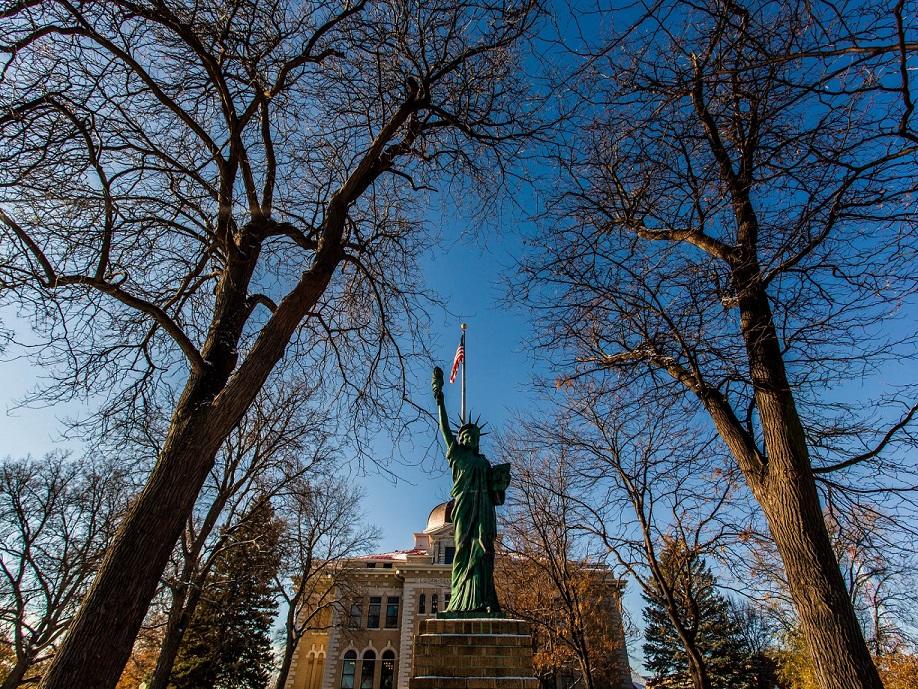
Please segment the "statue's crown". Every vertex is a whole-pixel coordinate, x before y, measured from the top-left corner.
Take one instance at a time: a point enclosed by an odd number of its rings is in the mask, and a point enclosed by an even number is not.
[[[457,434],[465,430],[477,429],[482,436],[487,434],[484,430],[487,424],[486,422],[484,423],[480,422],[480,416],[477,416],[474,421],[470,421],[466,423],[461,424],[457,430]]]

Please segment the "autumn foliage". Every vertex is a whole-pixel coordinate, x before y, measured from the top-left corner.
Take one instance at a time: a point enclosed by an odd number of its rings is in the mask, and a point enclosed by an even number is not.
[[[782,685],[788,689],[819,689],[810,657],[803,637],[797,630],[787,636],[784,649],[776,653],[779,663]],[[880,674],[885,689],[918,689],[918,655],[906,651],[897,650],[874,656],[874,661]]]
[[[587,648],[587,659],[595,686],[599,687],[613,685],[621,669],[618,664],[618,652],[624,640],[617,611],[619,591],[616,582],[609,581],[609,570],[593,568],[581,563],[567,563],[565,586],[559,587],[539,563],[527,558],[505,555],[498,558],[495,578],[502,607],[510,614],[530,622],[534,644],[534,668],[538,676],[545,678],[577,677],[581,674],[579,648]]]

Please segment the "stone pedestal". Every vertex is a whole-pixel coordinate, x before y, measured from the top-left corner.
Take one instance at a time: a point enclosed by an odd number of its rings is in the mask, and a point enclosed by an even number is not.
[[[414,666],[408,689],[538,689],[539,681],[533,674],[532,647],[528,624],[518,620],[494,618],[468,619],[442,619],[430,618],[421,621],[414,643]]]

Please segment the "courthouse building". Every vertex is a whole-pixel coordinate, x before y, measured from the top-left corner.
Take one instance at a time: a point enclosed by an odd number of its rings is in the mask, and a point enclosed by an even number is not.
[[[433,615],[448,604],[452,561],[455,550],[452,524],[448,521],[447,504],[443,503],[431,510],[425,530],[414,534],[414,543],[411,549],[353,558],[341,563],[346,573],[347,591],[342,593],[323,630],[305,634],[295,651],[286,689],[407,689],[412,667],[413,640],[420,620]],[[622,630],[618,582],[610,574],[607,604],[617,630]],[[619,647],[613,650],[618,657],[622,678],[611,683],[612,688],[631,687],[624,637],[621,632]]]

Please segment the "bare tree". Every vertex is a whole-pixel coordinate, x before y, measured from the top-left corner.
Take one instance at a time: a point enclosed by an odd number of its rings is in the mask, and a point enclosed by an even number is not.
[[[698,435],[694,429],[672,425],[661,407],[651,414],[640,405],[586,392],[579,394],[569,387],[564,398],[565,411],[552,423],[539,422],[532,425],[526,436],[557,456],[565,456],[566,480],[553,479],[544,490],[564,490],[570,511],[578,515],[577,527],[598,539],[608,557],[631,576],[646,595],[658,601],[684,651],[692,684],[697,689],[709,689],[718,683],[703,649],[705,630],[696,597],[706,592],[692,580],[697,574],[690,565],[699,557],[710,556],[724,562],[746,527],[747,513],[742,486],[737,476],[724,472],[711,438]],[[685,552],[693,554],[674,567],[672,557],[667,566],[662,553],[672,543],[681,544]]]
[[[418,330],[410,312],[418,291],[413,259],[425,244],[415,192],[451,178],[491,183],[530,132],[524,125],[532,103],[522,77],[519,47],[540,13],[534,2],[397,2],[289,3],[236,0],[220,6],[197,0],[109,0],[93,3],[7,2],[0,11],[3,59],[0,128],[0,223],[3,238],[0,273],[3,301],[30,311],[45,342],[41,360],[65,376],[56,392],[70,395],[88,387],[110,400],[102,416],[136,414],[137,401],[166,386],[177,390],[168,427],[146,487],[128,514],[43,684],[45,688],[113,687],[216,453],[293,341],[300,367],[316,372],[340,371],[341,406],[366,413],[352,417],[355,430],[370,424],[365,414],[393,417],[405,394],[400,337]]]
[[[623,640],[615,637],[608,609],[614,598],[612,591],[602,589],[608,585],[595,554],[589,551],[587,534],[578,528],[577,502],[569,495],[568,479],[570,475],[563,449],[558,455],[546,456],[509,437],[502,443],[501,454],[512,462],[515,488],[500,516],[501,550],[499,591],[503,606],[512,614],[527,620],[534,626],[537,643],[536,666],[547,665],[551,672],[557,673],[567,661],[574,660],[583,686],[590,689],[603,683],[603,658],[615,659],[610,649]]]
[[[844,513],[826,508],[826,521],[834,552],[839,563],[847,590],[857,614],[871,652],[875,659],[899,649],[914,648],[916,637],[915,555],[910,533],[901,533],[898,521],[876,511],[863,512],[856,510]],[[798,624],[788,592],[786,577],[773,543],[767,538],[767,534],[750,532],[750,543],[746,551],[750,557],[750,593],[767,604],[768,614],[791,634]]]
[[[726,446],[763,511],[784,566],[795,607],[824,689],[881,686],[844,584],[823,517],[818,485],[900,500],[915,486],[915,467],[901,452],[914,438],[908,427],[918,410],[912,379],[882,391],[876,401],[845,403],[837,388],[915,359],[915,329],[897,327],[896,318],[916,291],[914,180],[916,153],[908,60],[915,52],[906,4],[709,1],[700,4],[666,0],[636,13],[640,18],[590,54],[575,85],[584,116],[570,146],[556,156],[565,176],[528,272],[530,292],[566,378],[589,377],[596,386],[651,405],[682,397],[686,417],[704,413]]]
[[[281,543],[281,565],[276,578],[277,589],[285,607],[283,652],[275,684],[276,689],[283,689],[286,684],[295,650],[300,640],[307,632],[323,629],[331,608],[342,603],[342,593],[346,594],[349,584],[340,565],[342,560],[368,551],[379,538],[378,530],[363,523],[361,506],[362,492],[345,479],[330,478],[320,481],[293,486],[286,497],[281,497],[278,513],[286,524]]]
[[[124,510],[130,493],[128,485],[113,467],[93,466],[85,461],[70,460],[64,453],[53,453],[39,460],[5,460],[0,467],[0,625],[12,648],[13,664],[0,685],[6,689],[37,682],[36,667],[46,665],[58,648],[114,533],[117,520]]]
[[[168,612],[155,669],[148,683],[149,689],[166,689],[185,632],[205,591],[205,585],[216,561],[232,543],[237,530],[245,527],[245,520],[252,514],[257,503],[282,500],[304,482],[304,477],[314,472],[331,469],[332,450],[329,436],[331,429],[327,416],[311,397],[314,391],[281,381],[272,381],[260,392],[252,406],[224,443],[201,491],[163,580],[168,593]]]

